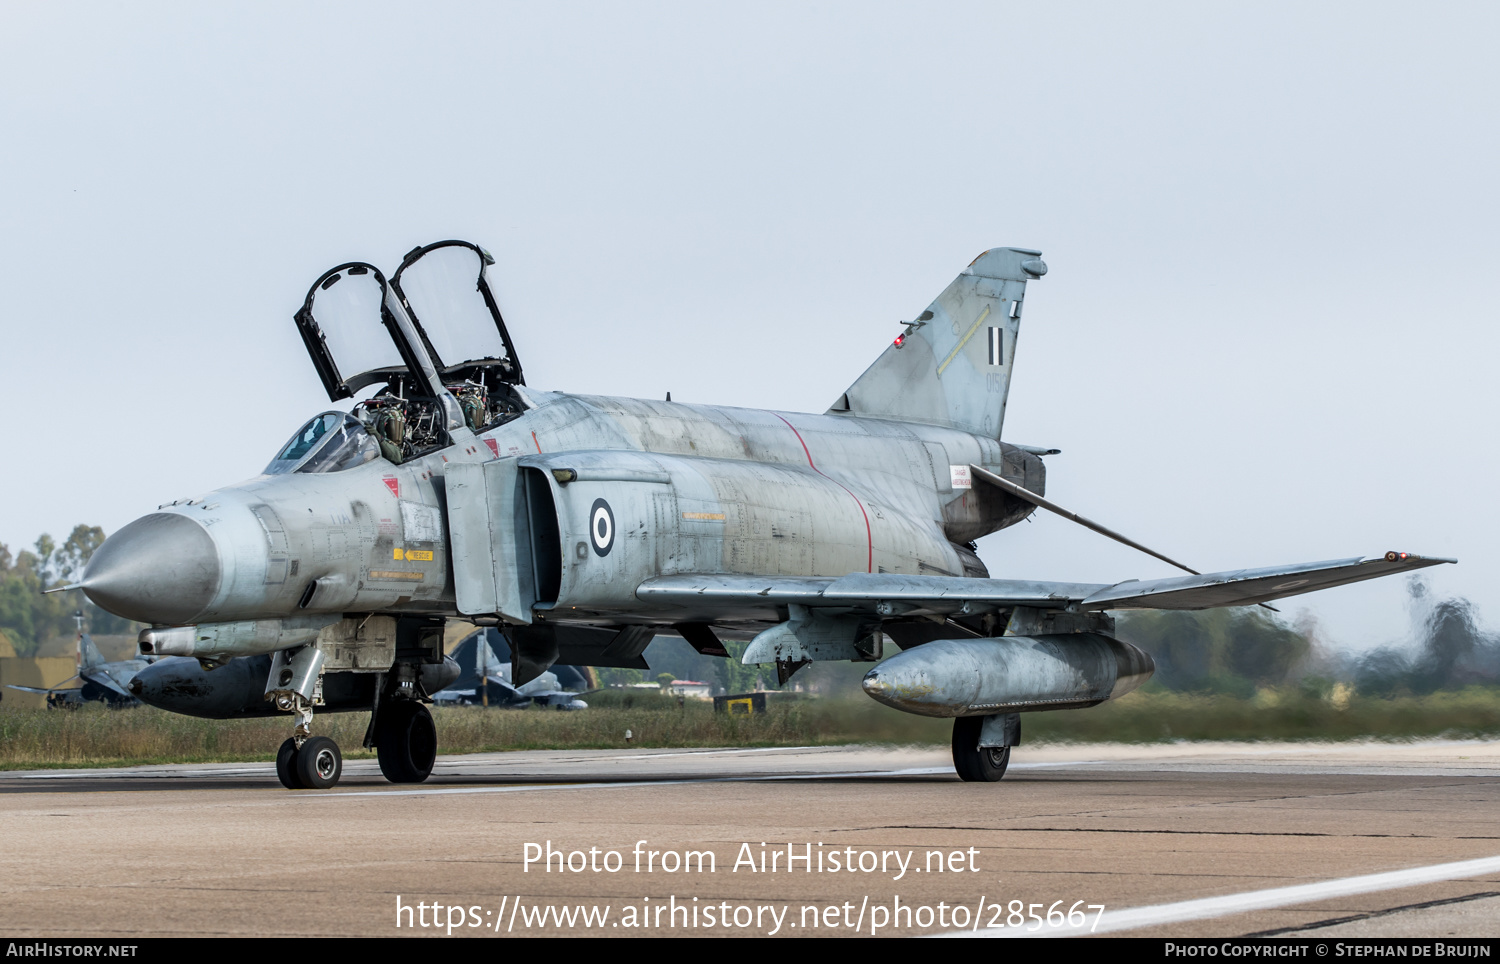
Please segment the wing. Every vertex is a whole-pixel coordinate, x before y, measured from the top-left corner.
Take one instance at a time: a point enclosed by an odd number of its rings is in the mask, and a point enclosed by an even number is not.
[[[1245,606],[1446,563],[1456,563],[1456,560],[1390,552],[1382,556],[1347,559],[1117,584],[1083,599],[1079,607],[1086,610],[1126,609],[1198,610],[1230,606]]]
[[[1098,611],[1125,609],[1166,609],[1189,610],[1248,605],[1456,561],[1395,552],[1376,557],[1363,557],[1152,580],[1102,584],[859,573],[836,578],[724,575],[673,575],[648,579],[637,588],[637,596],[670,612],[674,621],[781,620],[790,604],[886,617],[975,615],[1023,606],[1041,609]]]

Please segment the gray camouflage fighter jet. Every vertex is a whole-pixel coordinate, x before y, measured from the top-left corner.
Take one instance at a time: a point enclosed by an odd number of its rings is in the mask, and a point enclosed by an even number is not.
[[[1095,584],[989,579],[972,540],[1019,522],[1041,506],[1172,563],[1170,559],[1044,499],[1046,450],[1000,441],[1027,284],[1047,273],[1038,251],[999,247],[981,253],[822,415],[538,392],[528,386],[485,274],[490,257],[470,242],[446,241],[412,250],[390,279],[369,263],[343,263],[317,279],[294,319],[331,400],[358,399],[351,410],[321,413],[299,429],[257,478],[164,506],[117,531],[95,552],[79,584],[101,608],[152,625],[139,636],[142,653],[193,658],[161,661],[138,674],[134,691],[157,706],[233,716],[261,706],[295,716],[277,768],[285,786],[330,787],[342,772],[339,747],[309,730],[316,709],[370,709],[367,738],[389,780],[414,783],[429,776],[438,744],[426,702],[460,673],[441,650],[445,616],[504,626],[512,645],[512,682],[523,685],[557,663],[638,668],[655,633],[679,634],[702,653],[726,655],[721,638],[749,639],[745,663],[775,663],[783,680],[812,659],[877,662],[863,683],[869,696],[907,712],[954,719],[953,762],[964,780],[998,780],[1020,735],[1020,712],[1094,705],[1136,689],[1155,669],[1149,655],[1112,637],[1111,610],[1243,606],[1450,561],[1397,553],[1202,575],[1162,579]]]
[[[57,686],[48,688],[9,684],[9,688],[45,696],[48,708],[76,708],[87,702],[102,702],[113,709],[138,705],[139,700],[127,690],[136,675],[151,663],[153,659],[139,657],[127,660],[109,662],[104,659],[89,633],[84,631],[84,614],[80,611],[74,615],[77,626],[77,674]],[[74,680],[79,680],[79,686],[68,688],[63,687]]]

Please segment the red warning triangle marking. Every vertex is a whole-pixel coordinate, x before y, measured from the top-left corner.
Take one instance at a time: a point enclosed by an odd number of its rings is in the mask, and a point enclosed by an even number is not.
[[[487,444],[495,457],[498,458],[498,443],[495,439],[485,438],[483,441]]]
[[[394,496],[400,498],[400,484],[398,478],[387,476],[383,480]]]

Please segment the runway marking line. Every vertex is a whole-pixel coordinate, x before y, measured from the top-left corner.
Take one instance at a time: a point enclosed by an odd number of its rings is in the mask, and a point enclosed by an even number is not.
[[[1407,869],[1193,900],[1104,912],[1096,928],[1040,928],[1035,932],[1021,928],[1001,928],[950,932],[932,936],[997,938],[1071,936],[1108,933],[1181,922],[1201,920],[1360,894],[1397,889],[1500,872],[1500,856],[1483,858]]]
[[[221,775],[261,774],[267,772],[268,765],[172,770],[174,763],[146,768],[136,767],[109,769],[102,773],[99,768],[83,770],[19,773],[14,775],[21,779],[107,779],[114,778],[199,777]],[[781,751],[788,752],[819,750],[841,750],[836,746],[796,746],[790,747],[722,748],[676,750],[657,753],[614,756],[609,760],[628,760],[725,754],[749,754]],[[472,765],[474,761],[466,761],[461,757],[439,758],[437,768]],[[376,764],[374,760],[349,760],[347,767],[373,771]]]
[[[1336,926],[1342,924],[1374,919],[1408,911],[1425,909],[1499,897],[1500,892],[1487,891],[1458,897],[1440,899],[1415,903],[1301,925],[1274,929],[1245,935],[1248,938],[1281,936],[1288,934],[1299,933]]]
[[[892,776],[907,776],[952,774],[952,767],[918,767],[892,770],[869,770],[834,773],[766,774],[737,777],[713,777],[590,783],[558,783],[476,787],[441,787],[410,789],[391,789],[360,791],[333,791],[313,793],[299,792],[296,797],[342,798],[362,796],[396,796],[526,792],[554,790],[593,790],[742,782],[768,782],[798,780],[819,780]],[[1062,763],[1041,763],[1014,765],[1011,769],[1042,769],[1101,764],[1102,760]]]
[[[515,785],[495,787],[441,787],[425,789],[297,793],[296,798],[343,798],[361,796],[397,796],[524,792],[555,790],[588,790],[617,789],[739,782],[770,782],[788,780],[807,780],[912,775],[926,775],[952,773],[950,767],[932,767],[895,770],[852,771],[843,773],[789,774],[763,775],[739,777],[716,777],[594,783],[564,783]]]
[[[631,781],[592,783],[531,784],[522,786],[488,787],[432,788],[403,790],[337,791],[299,796],[408,795],[446,793],[518,792],[523,790],[628,788],[642,786],[779,780],[862,778],[874,776],[903,776],[951,773],[951,767],[927,767],[890,770],[870,770],[801,774],[763,774],[740,777],[682,778],[666,781]],[[270,764],[260,766],[211,769],[145,771],[130,769],[102,773],[96,770],[18,774],[20,779],[183,779],[228,776],[262,775],[272,770]],[[771,752],[777,750],[817,750],[821,747],[796,747],[792,748],[752,748],[643,754],[614,758],[632,760],[722,754],[747,754]],[[1009,770],[1037,770],[1106,765],[1107,761],[1069,761],[1059,762],[1012,763]],[[374,760],[350,761],[350,769],[374,772]],[[439,760],[438,768],[449,770],[447,776],[463,776],[451,773],[451,768],[465,766],[460,762],[450,763],[447,767]]]

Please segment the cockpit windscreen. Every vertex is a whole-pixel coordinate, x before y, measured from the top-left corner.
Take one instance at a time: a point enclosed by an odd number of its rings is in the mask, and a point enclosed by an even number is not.
[[[293,472],[307,474],[342,471],[371,461],[380,455],[379,445],[359,420],[342,412],[326,412],[315,417],[298,431],[264,470],[265,475],[279,475]]]

